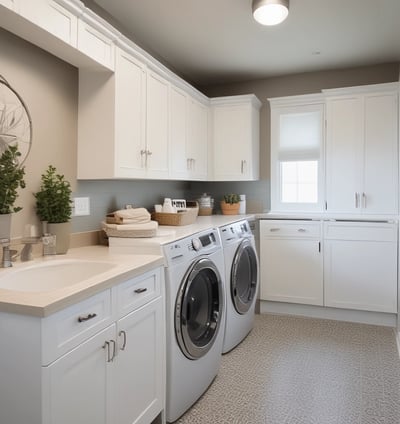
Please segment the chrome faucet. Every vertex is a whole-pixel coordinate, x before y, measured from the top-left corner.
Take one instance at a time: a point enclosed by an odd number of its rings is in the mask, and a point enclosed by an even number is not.
[[[39,237],[28,237],[21,240],[25,244],[21,251],[20,256],[21,261],[23,262],[33,260],[32,251],[32,245],[35,244],[39,243],[40,239]]]
[[[12,267],[12,260],[11,256],[12,252],[10,249],[10,239],[6,238],[2,238],[4,239],[0,239],[0,242],[2,246],[3,254],[2,258],[1,267],[5,268]]]

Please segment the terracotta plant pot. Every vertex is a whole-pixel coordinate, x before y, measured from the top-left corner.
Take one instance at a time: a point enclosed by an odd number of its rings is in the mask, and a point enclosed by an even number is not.
[[[225,215],[237,215],[239,211],[240,204],[238,203],[234,203],[232,204],[224,202],[226,201],[221,201],[220,204],[222,213]]]

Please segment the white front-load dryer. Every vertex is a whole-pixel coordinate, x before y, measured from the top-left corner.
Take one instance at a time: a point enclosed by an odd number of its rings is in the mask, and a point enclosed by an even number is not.
[[[214,228],[165,245],[163,249],[166,266],[166,338],[167,356],[166,418],[167,422],[174,422],[186,411],[190,408],[207,389],[217,374],[219,369],[223,344],[225,317],[224,261],[219,232]]]
[[[253,327],[258,286],[259,272],[258,259],[253,235],[247,220],[242,220],[219,228],[223,248],[225,264],[226,317],[223,348],[223,353],[230,351],[235,347],[246,337]]]

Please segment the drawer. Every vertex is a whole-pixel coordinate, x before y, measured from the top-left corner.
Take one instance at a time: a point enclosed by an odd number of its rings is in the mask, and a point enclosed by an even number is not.
[[[397,242],[397,224],[387,223],[357,222],[359,223],[349,222],[326,222],[324,225],[324,238],[328,240],[330,239],[341,240],[372,241],[393,242]]]
[[[128,280],[114,288],[116,290],[117,308],[120,318],[124,316],[161,295],[161,276],[160,268],[158,268],[142,275],[142,276]]]
[[[111,290],[106,290],[76,304],[66,308],[49,316],[42,320],[42,336],[43,350],[42,365],[47,365],[56,359],[81,343],[107,326],[112,322]]]
[[[260,238],[284,238],[286,237],[291,238],[321,238],[321,223],[319,222],[302,221],[272,220],[260,220]]]

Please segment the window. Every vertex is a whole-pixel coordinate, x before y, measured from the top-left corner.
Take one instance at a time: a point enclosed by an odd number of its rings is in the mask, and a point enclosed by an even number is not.
[[[276,211],[318,211],[322,210],[323,198],[323,183],[322,179],[323,153],[323,104],[305,104],[275,107],[272,100],[271,115],[271,210]]]

